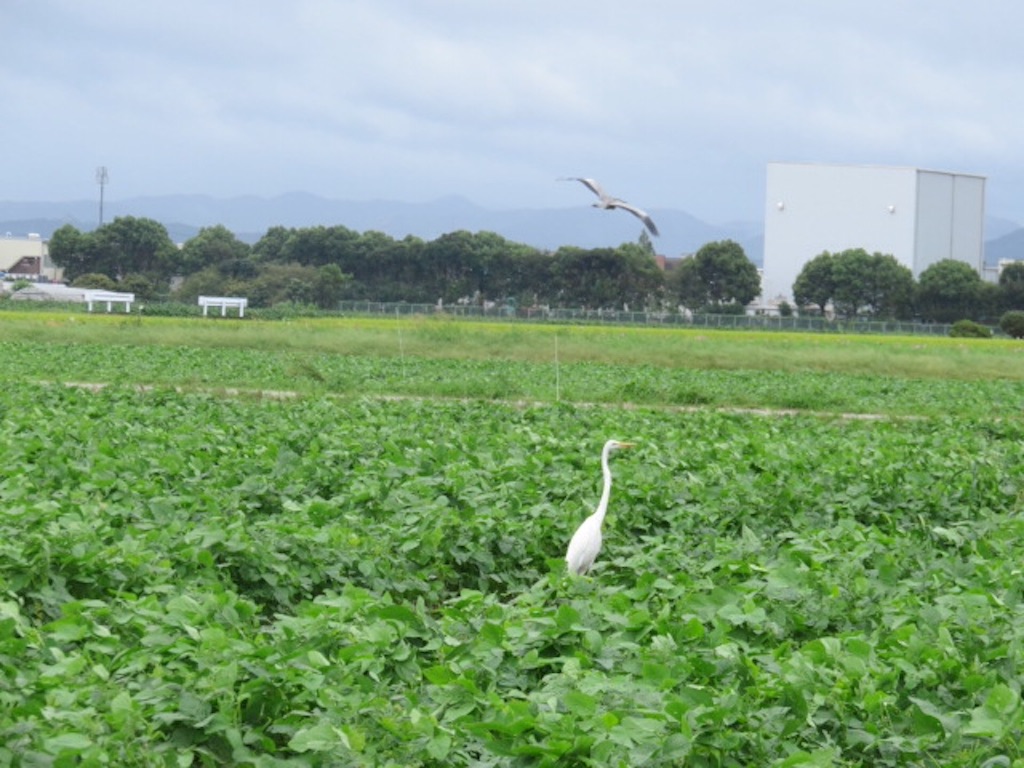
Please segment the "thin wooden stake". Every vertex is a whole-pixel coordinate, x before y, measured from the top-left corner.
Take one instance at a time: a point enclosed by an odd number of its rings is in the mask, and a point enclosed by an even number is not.
[[[556,402],[560,402],[560,367],[559,360],[558,339],[557,332],[554,338],[555,354],[556,391]]]
[[[395,308],[396,324],[398,335],[402,376],[404,381],[406,378],[406,369],[404,355],[404,345],[401,325],[399,321],[399,311],[397,307]]]

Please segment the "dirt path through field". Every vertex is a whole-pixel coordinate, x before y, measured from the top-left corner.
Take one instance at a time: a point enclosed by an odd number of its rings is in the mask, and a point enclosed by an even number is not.
[[[645,408],[675,413],[688,413],[709,412],[767,417],[785,417],[808,416],[854,421],[910,421],[921,420],[926,417],[875,413],[856,413],[821,411],[797,409],[778,409],[701,405],[664,405],[641,403],[618,403],[574,402],[576,406],[586,408],[612,408],[632,410]],[[230,387],[189,387],[135,384],[130,387],[136,391],[147,392],[169,389],[181,394],[190,393],[272,400],[291,400],[308,396],[296,391],[282,390],[249,389]],[[472,402],[478,399],[459,397],[432,397],[413,395],[326,395],[334,399],[355,399],[362,398],[381,401],[417,401]],[[506,400],[487,400],[519,408],[540,407],[555,404],[550,401]],[[66,386],[97,392],[114,385],[104,382],[87,382],[71,381],[62,383]],[[39,380],[38,384],[52,384],[57,382]]]

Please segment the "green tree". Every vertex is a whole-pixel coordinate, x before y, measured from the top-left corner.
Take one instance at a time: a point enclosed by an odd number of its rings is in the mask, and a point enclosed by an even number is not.
[[[137,300],[142,301],[148,301],[153,299],[157,295],[156,287],[148,277],[138,273],[130,273],[122,278],[116,289],[135,294]]]
[[[1018,339],[1024,338],[1024,311],[1020,310],[1010,310],[1003,314],[999,322],[1000,327],[1005,333],[1013,338]]]
[[[252,279],[258,276],[260,270],[264,265],[251,258],[241,258],[239,259],[230,259],[217,263],[214,268],[221,274],[230,279],[235,280],[243,280]]]
[[[336,264],[327,264],[317,269],[316,275],[312,288],[313,301],[322,309],[335,309],[343,294],[348,278]]]
[[[755,266],[747,257],[741,246],[732,240],[709,243],[701,247],[695,255],[699,273],[708,290],[708,298],[712,304],[735,303],[745,305],[754,300],[760,292],[760,277]]]
[[[182,275],[187,275],[209,266],[215,266],[225,263],[245,261],[251,257],[252,249],[248,244],[241,241],[229,230],[222,225],[201,228],[198,234],[184,243],[177,261],[178,269]]]
[[[440,299],[446,302],[451,302],[472,296],[480,284],[473,278],[479,270],[481,259],[478,251],[475,235],[465,230],[461,230],[444,234],[426,244],[421,252],[419,268],[423,271],[420,280],[429,293],[425,300],[432,301]]]
[[[284,242],[278,255],[277,261],[315,267],[336,262],[345,271],[345,257],[354,250],[360,238],[359,233],[339,225],[330,227],[318,226],[294,230]]]
[[[615,248],[584,249],[567,246],[560,248],[550,260],[551,277],[550,286],[541,293],[548,303],[560,306],[621,309],[625,306],[642,307],[660,296],[663,277],[652,257],[634,242]]]
[[[1000,273],[998,283],[1001,295],[1000,300],[1001,306],[1006,310],[1024,310],[1024,261],[1017,261],[1005,266]]]
[[[268,228],[266,233],[252,246],[252,256],[262,262],[278,262],[284,260],[283,254],[285,245],[290,237],[294,234],[296,230],[278,226]]]
[[[638,238],[637,243],[645,253],[652,257],[656,255],[656,249],[647,230],[643,229]]]
[[[343,295],[382,300],[410,300],[406,294],[420,283],[418,272],[418,255],[425,243],[420,239],[409,235],[399,243],[387,234],[373,230],[364,232],[354,239],[338,240],[332,254],[332,263],[337,264],[343,273],[350,276]]]
[[[93,273],[105,273],[100,262],[96,240],[91,234],[81,232],[71,224],[65,224],[55,230],[48,244],[48,251],[50,258],[55,264],[63,269],[65,278],[71,282],[83,275]]]
[[[70,225],[65,225],[57,229],[51,238],[49,249],[51,259],[65,271],[65,276],[70,280],[87,273],[101,273],[117,281],[129,273],[140,273],[152,281],[163,281],[174,273],[178,251],[163,225],[150,218],[119,217],[91,233],[82,233]]]
[[[923,320],[931,322],[953,322],[960,319],[972,319],[977,315],[979,290],[982,282],[977,272],[967,263],[952,259],[944,259],[931,265],[920,274],[916,293],[916,304],[920,315]]]
[[[656,262],[649,238],[646,246],[643,241],[646,235],[646,229],[641,235],[639,243],[625,243],[617,248],[624,260],[626,267],[621,285],[622,299],[624,303],[637,308],[646,308],[659,306],[664,295],[665,274]]]
[[[1006,293],[999,284],[983,280],[978,284],[977,305],[976,315],[979,319],[990,325],[996,324],[1000,315],[1006,310]]]
[[[82,233],[75,227],[69,224],[64,224],[56,229],[52,234],[48,244],[48,252],[50,259],[64,270],[65,276],[73,280],[77,276],[84,273],[79,267],[78,263],[81,259]]]
[[[910,269],[900,264],[893,256],[879,253],[869,254],[863,249],[851,249],[836,255],[833,265],[833,279],[835,284],[833,301],[838,313],[850,318],[863,314],[873,317],[887,318],[909,316],[914,287],[913,275]]]
[[[858,248],[835,253],[823,252],[805,264],[793,285],[794,299],[799,306],[815,305],[823,315],[826,307],[830,302],[837,315],[848,318],[864,315],[877,318],[909,317],[912,311],[914,284],[912,272],[891,255],[878,253],[868,254],[864,249]]]
[[[881,319],[902,318],[911,318],[913,311],[913,298],[915,286],[912,270],[901,263],[892,255],[875,252],[871,255],[869,263],[871,267],[865,286],[865,306],[872,317]]]
[[[688,309],[695,312],[707,303],[707,293],[706,288],[701,278],[695,258],[691,255],[682,259],[671,268],[665,279],[667,295]]]
[[[872,264],[871,256],[862,248],[845,250],[836,255],[833,265],[834,292],[833,303],[837,315],[848,318],[853,318],[860,314],[862,308],[866,310],[869,299]]]
[[[317,268],[296,264],[268,264],[263,266],[258,277],[252,280],[229,282],[225,289],[232,295],[242,295],[248,297],[250,305],[254,307],[269,307],[282,302],[309,303],[313,301],[313,289],[317,276]]]
[[[536,249],[526,245],[510,241],[498,234],[490,231],[482,231],[474,234],[473,245],[475,256],[471,266],[470,274],[474,292],[481,302],[488,300],[503,300],[522,291],[521,279],[523,266],[533,254],[537,253]]]
[[[214,267],[210,267],[188,275],[171,296],[177,301],[188,304],[194,304],[200,295],[248,295],[243,292],[233,294],[226,289],[229,279],[221,271]]]
[[[111,223],[103,225],[91,234],[94,240],[98,271],[119,280],[129,272],[137,272],[158,281],[168,278],[176,271],[178,249],[171,240],[165,227],[154,219],[125,216],[116,218]]]
[[[746,305],[760,294],[760,278],[755,265],[748,259],[740,244],[730,240],[707,243],[692,256],[677,265],[670,286],[672,296],[691,309],[705,306],[712,310],[721,310],[730,305]]]
[[[118,290],[118,285],[113,279],[106,275],[101,273],[85,273],[76,277],[70,284],[75,287],[113,291]]]
[[[833,301],[835,293],[835,264],[836,256],[828,251],[824,251],[806,263],[797,277],[792,287],[794,300],[798,307],[805,307],[809,305],[817,306],[820,314],[824,316],[828,304]]]
[[[554,253],[552,271],[555,293],[555,304],[561,306],[600,308],[617,308],[620,304],[619,281],[625,269],[623,259],[614,248],[584,249],[572,246],[563,246]]]
[[[504,298],[515,297],[519,306],[530,306],[546,303],[550,303],[554,284],[553,273],[553,259],[550,254],[527,246],[522,246],[511,254],[507,283],[495,291],[495,296]]]

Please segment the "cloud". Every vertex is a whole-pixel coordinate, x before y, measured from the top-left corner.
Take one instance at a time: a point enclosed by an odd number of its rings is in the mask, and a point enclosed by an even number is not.
[[[475,0],[300,0],[296,2],[167,0],[128,4],[107,0],[14,0],[4,13],[9,48],[0,67],[0,99],[6,106],[0,139],[10,158],[0,193],[6,199],[82,197],[92,193],[94,165],[110,167],[110,194],[120,196],[174,192],[275,194],[298,189],[341,198],[427,199],[455,193],[494,207],[569,206],[579,199],[552,179],[561,175],[592,175],[646,207],[681,207],[711,220],[757,217],[762,207],[764,166],[774,160],[900,164],[982,173],[992,176],[990,202],[1007,215],[1024,205],[1024,150],[1017,145],[1024,117],[1012,94],[1023,73],[1016,35],[1024,8],[1005,0],[973,6],[947,0],[922,5],[902,0],[809,6],[806,2],[639,0],[635,3],[573,0],[482,3]]]

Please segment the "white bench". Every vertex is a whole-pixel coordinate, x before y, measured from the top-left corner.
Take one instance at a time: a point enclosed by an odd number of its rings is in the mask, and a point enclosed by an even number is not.
[[[125,313],[130,313],[131,309],[131,305],[135,300],[135,293],[130,293],[116,292],[100,290],[85,290],[84,295],[89,313],[93,311],[93,304],[96,302],[106,302],[106,312],[112,312],[112,303],[125,303]]]
[[[198,299],[199,306],[203,307],[203,316],[207,316],[209,307],[219,307],[221,310],[221,316],[225,316],[228,308],[234,308],[238,310],[239,317],[244,317],[244,310],[247,306],[247,298],[241,297],[227,297],[199,296]]]

